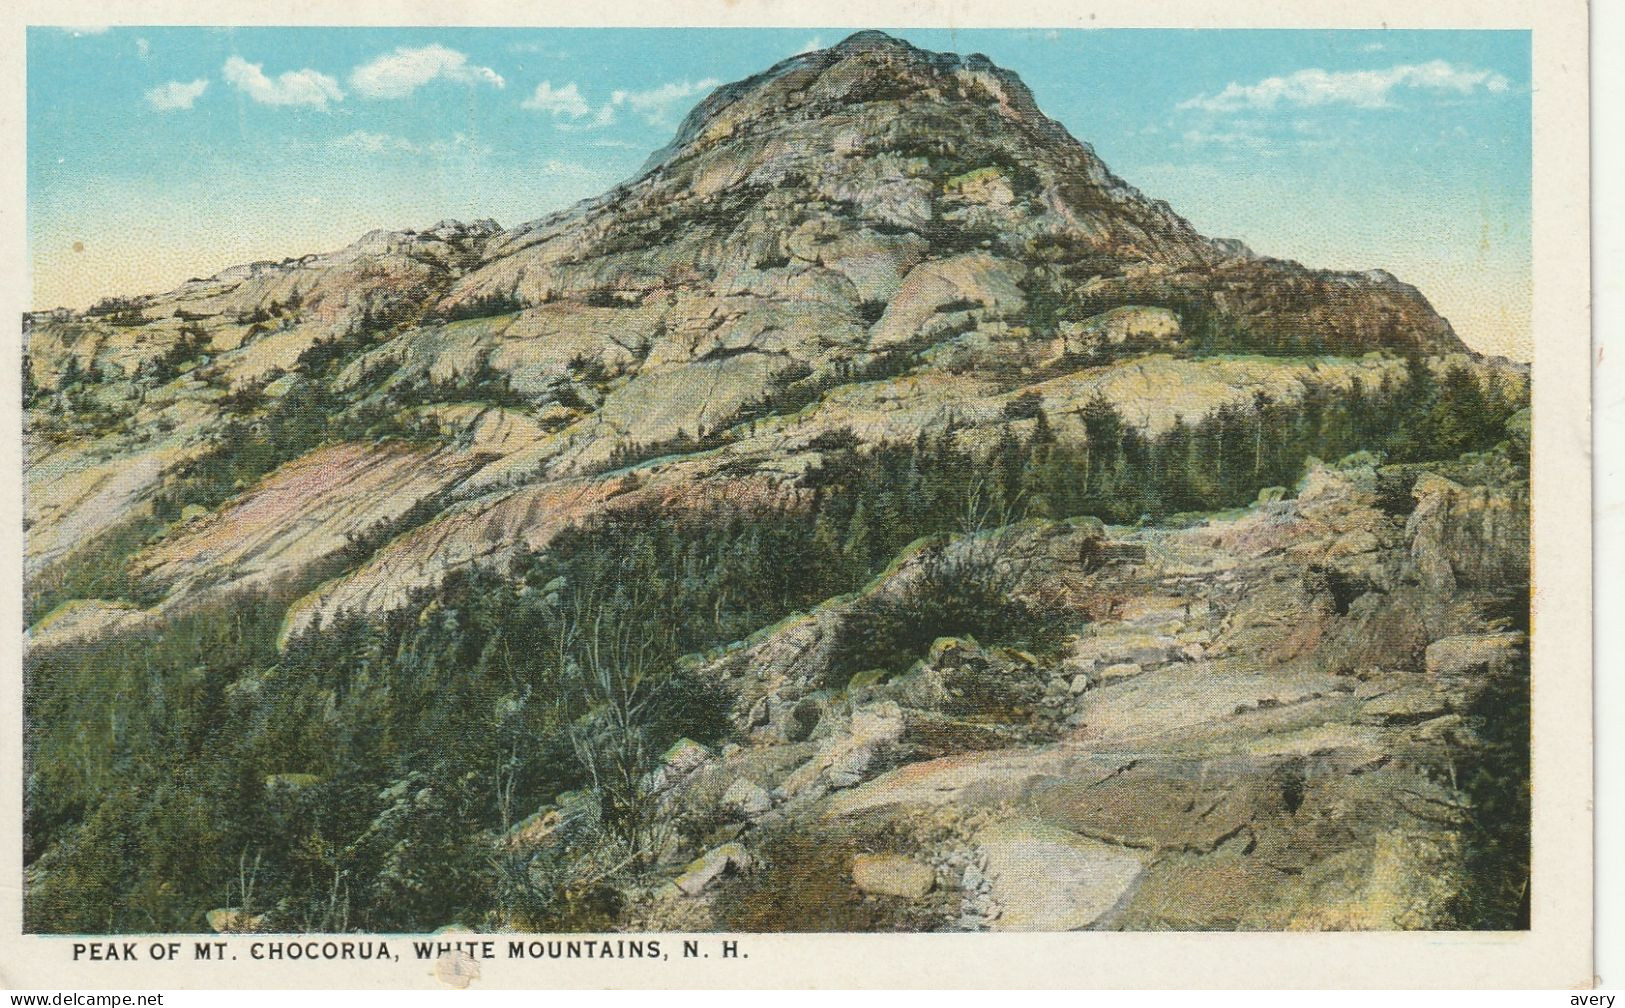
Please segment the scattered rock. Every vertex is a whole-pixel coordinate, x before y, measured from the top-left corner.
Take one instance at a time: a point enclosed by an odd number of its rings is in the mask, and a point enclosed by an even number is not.
[[[692,897],[699,896],[728,870],[742,870],[749,867],[749,857],[743,846],[736,842],[730,842],[713,849],[696,859],[674,880],[674,884],[684,895]]]

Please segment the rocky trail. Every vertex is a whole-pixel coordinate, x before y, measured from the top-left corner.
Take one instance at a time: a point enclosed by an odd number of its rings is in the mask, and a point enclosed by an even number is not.
[[[840,854],[800,897],[808,906],[849,906],[848,926],[1007,930],[1130,929],[1396,929],[1434,925],[1448,910],[1464,818],[1451,761],[1471,734],[1463,716],[1491,679],[1516,672],[1524,636],[1414,582],[1417,564],[1461,562],[1418,545],[1419,523],[1375,507],[1372,469],[1317,470],[1297,502],[1263,503],[1241,514],[1178,530],[1108,529],[1101,565],[1037,564],[1024,590],[1070,589],[1084,602],[1063,652],[1051,659],[944,638],[908,674],[874,685],[830,691],[781,681],[757,703],[749,741],[715,752],[684,746],[664,768],[672,810],[713,820],[716,845],[672,846],[672,880],[649,891],[646,926],[734,926],[729,914],[751,900],[728,892],[777,890],[786,835],[811,836]],[[1393,579],[1349,599],[1327,583],[1380,572]],[[1046,554],[1063,554],[1055,546],[1101,535],[1085,528],[1053,537]]]

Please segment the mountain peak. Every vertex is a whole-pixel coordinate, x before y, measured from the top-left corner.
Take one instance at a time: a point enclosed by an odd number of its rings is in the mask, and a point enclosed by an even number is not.
[[[864,51],[908,51],[921,52],[910,44],[881,30],[868,29],[856,32],[828,49],[833,52],[848,53]]]
[[[719,87],[687,115],[670,143],[653,154],[644,165],[644,174],[680,156],[705,139],[749,131],[752,126],[771,126],[775,116],[804,122],[820,115],[838,114],[860,106],[886,102],[900,103],[895,111],[906,113],[931,105],[967,101],[998,107],[1004,115],[1059,140],[1063,138],[1076,144],[1063,128],[1043,115],[1021,78],[978,53],[968,55],[924,50],[882,31],[868,30],[854,33],[833,46],[796,54],[757,74]]]

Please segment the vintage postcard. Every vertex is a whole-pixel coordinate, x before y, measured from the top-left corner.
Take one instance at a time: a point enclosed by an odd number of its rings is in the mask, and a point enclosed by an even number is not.
[[[11,556],[2,983],[12,987],[645,986],[1572,986],[1591,979],[1584,5],[1302,5],[1297,13],[983,4],[681,5],[671,14],[471,6],[457,16],[383,4],[352,12],[205,4],[33,5],[16,29],[14,290]]]

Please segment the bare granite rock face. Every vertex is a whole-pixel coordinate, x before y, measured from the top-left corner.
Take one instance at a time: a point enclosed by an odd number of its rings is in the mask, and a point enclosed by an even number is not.
[[[353,341],[338,387],[352,412],[426,399],[411,422],[436,427],[463,446],[466,495],[591,473],[654,446],[706,441],[855,380],[929,360],[912,382],[929,385],[964,362],[1036,362],[1140,337],[1177,346],[1184,317],[1197,310],[1266,330],[1314,334],[1308,352],[1356,355],[1379,348],[1461,352],[1461,344],[1417,292],[1384,274],[1329,274],[1254,256],[1236,243],[1204,239],[1171,210],[1113,176],[1090,149],[1042,114],[1020,79],[980,57],[927,53],[878,33],[861,33],[832,48],[798,56],[707,97],[639,177],[591,201],[514,229],[446,221],[419,232],[373,232],[336,253],[245,265],[107,310],[34,314],[26,323],[31,380],[58,395],[69,370],[101,376],[96,398],[126,418],[91,437],[53,435],[42,422],[30,425],[28,566],[33,572],[143,509],[173,474],[216,446],[219,426],[291,394],[325,348]],[[1184,416],[1218,406],[1194,390],[1207,383],[1224,398],[1293,380],[1275,373],[1231,374],[1241,363],[1148,362],[1099,387],[1153,429],[1169,422],[1168,382],[1192,397]],[[1029,304],[1038,289],[1103,305],[1100,322],[1035,334]],[[929,387],[910,389],[897,405],[920,401],[912,416],[852,423],[861,436],[904,438],[945,418]],[[1089,394],[1070,373],[1038,385],[1061,415]],[[473,405],[499,385],[517,401],[499,419]],[[957,400],[1017,391],[973,380],[950,393]],[[407,496],[440,492],[443,481],[426,471]]]

